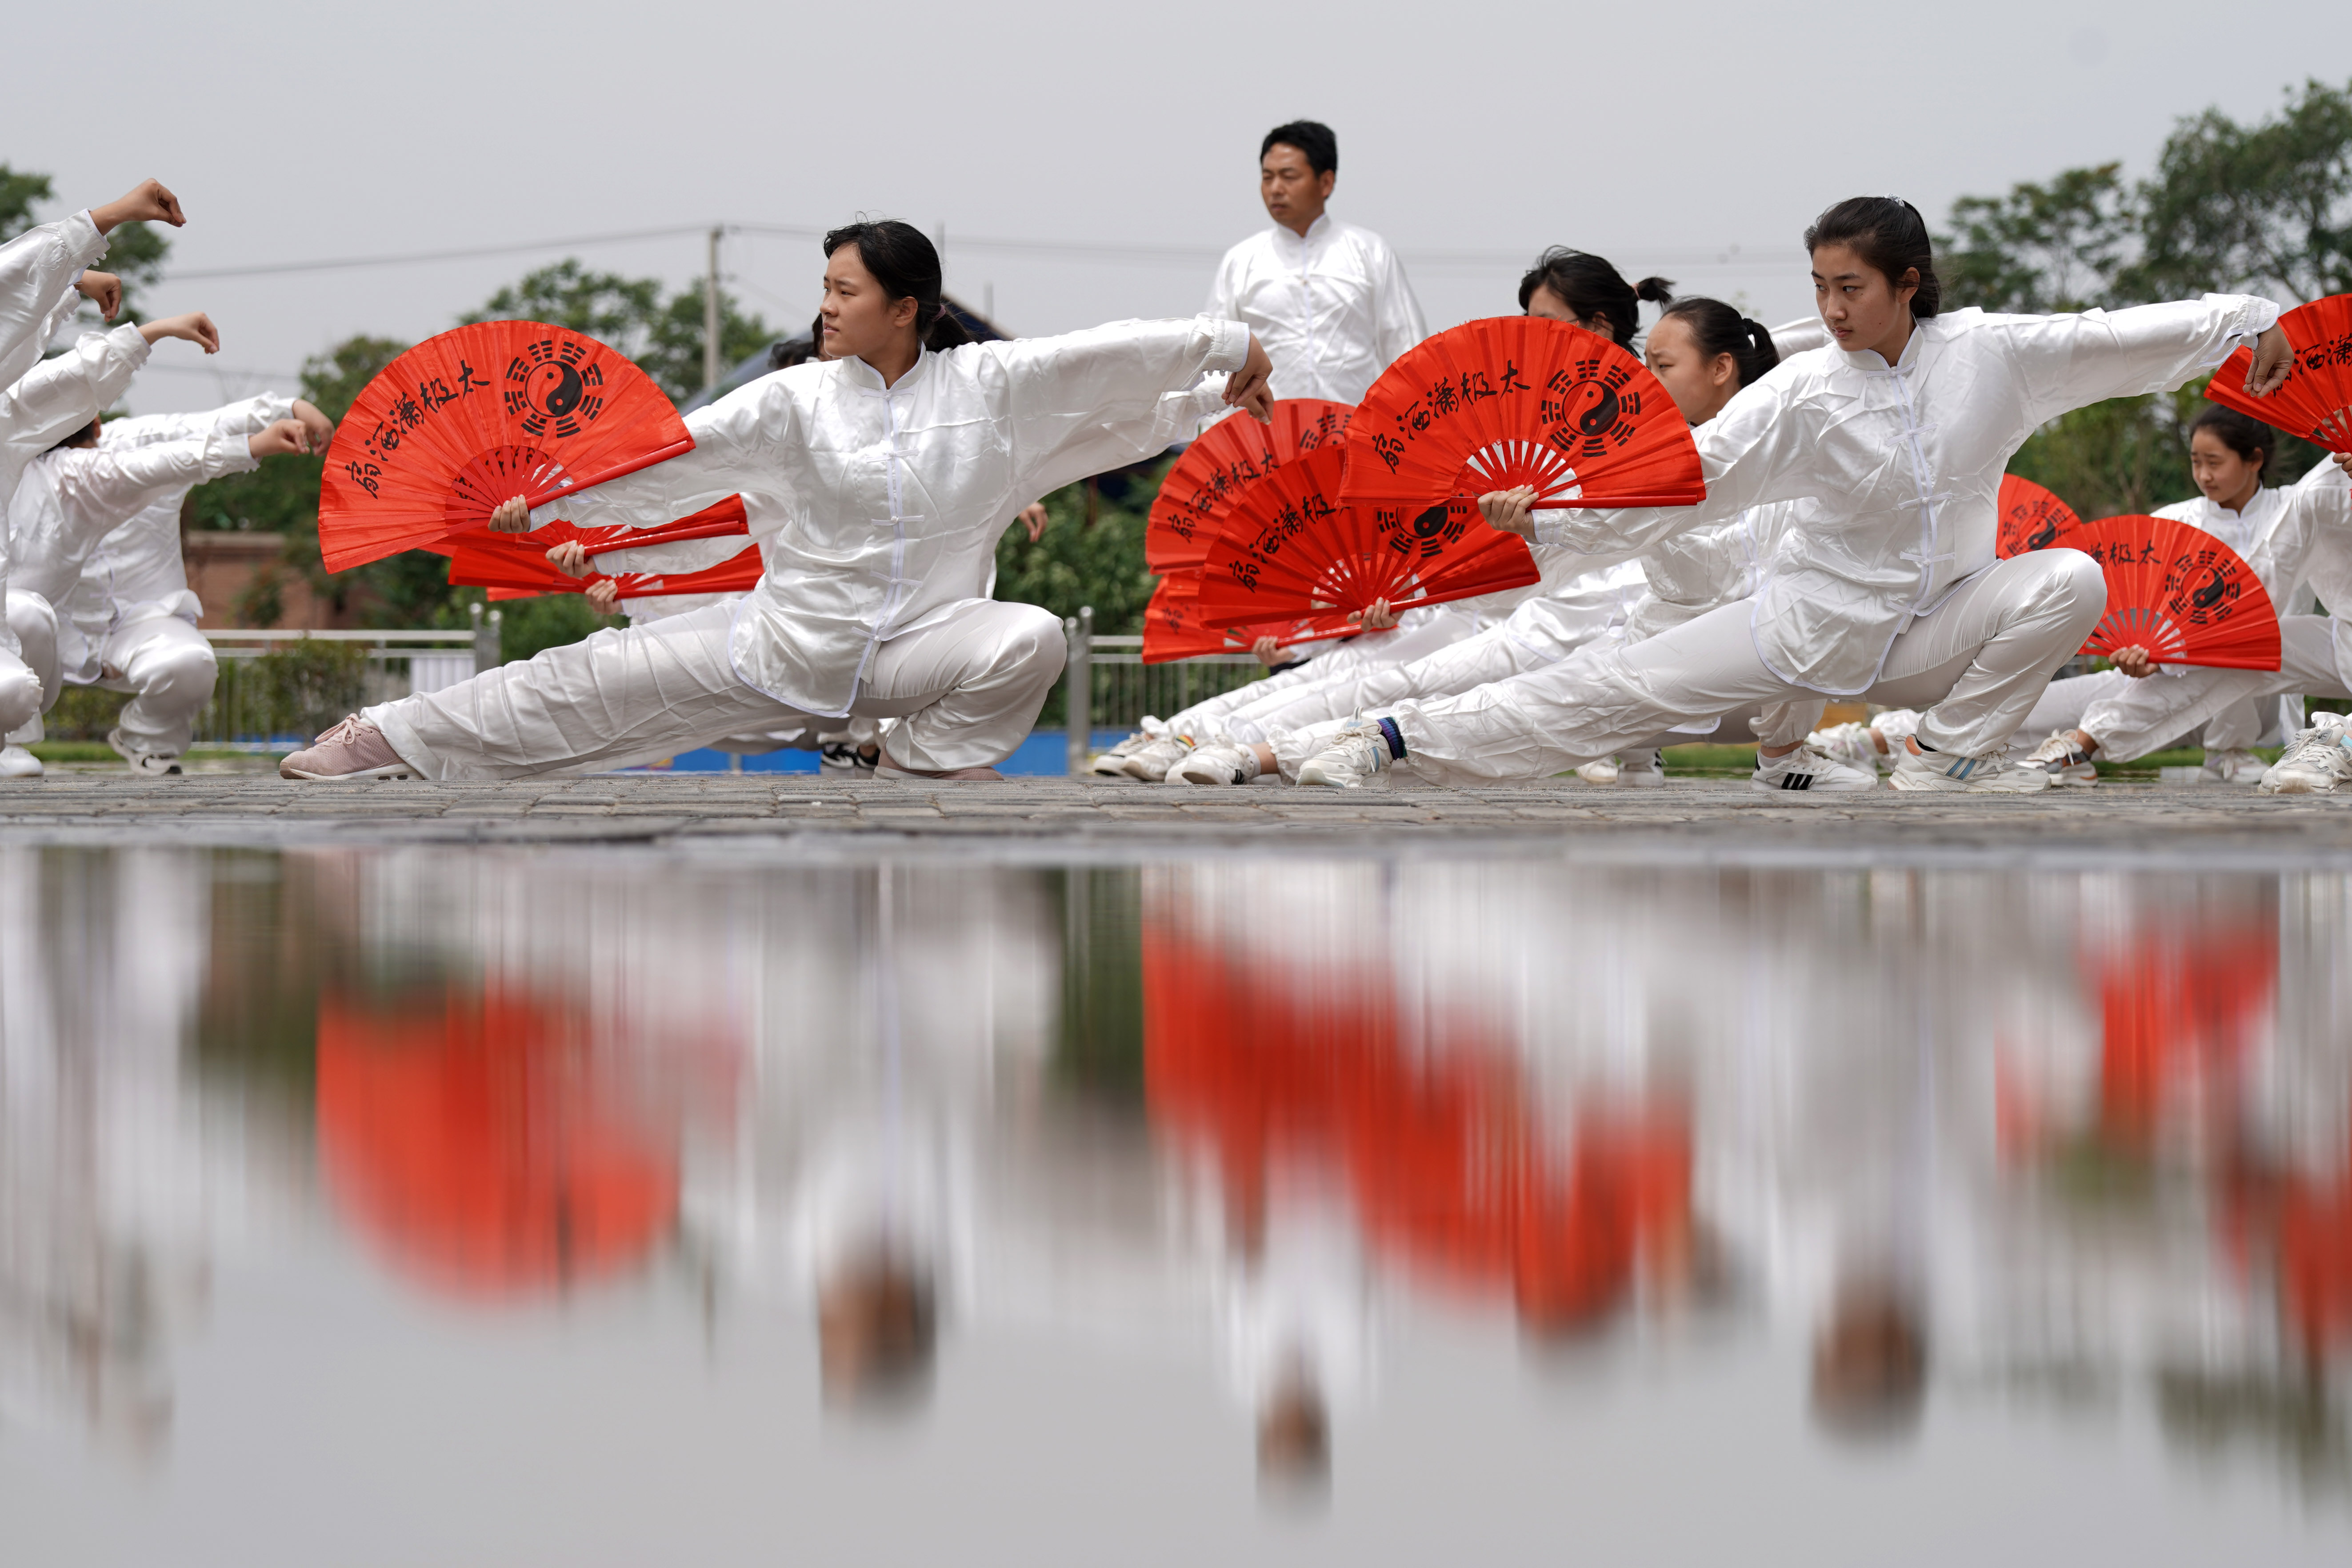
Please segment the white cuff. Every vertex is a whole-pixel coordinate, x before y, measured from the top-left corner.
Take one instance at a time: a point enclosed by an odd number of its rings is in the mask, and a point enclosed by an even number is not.
[[[1212,346],[1202,368],[1207,372],[1237,372],[1245,364],[1250,336],[1249,327],[1244,322],[1204,315],[1197,319],[1210,334]]]

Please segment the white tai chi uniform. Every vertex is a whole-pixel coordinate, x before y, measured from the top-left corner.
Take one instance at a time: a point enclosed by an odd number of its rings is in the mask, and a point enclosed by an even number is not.
[[[29,469],[10,508],[19,583],[56,604],[62,680],[133,693],[118,720],[122,739],[134,753],[176,757],[185,751],[216,679],[215,655],[196,626],[203,606],[187,584],[180,542],[180,510],[190,489],[213,479],[256,468],[247,438],[292,414],[292,399],[267,393],[213,411],[113,420],[104,424],[96,448],[63,448],[47,455]]]
[[[1428,336],[1423,315],[1398,258],[1380,236],[1327,215],[1312,223],[1304,238],[1285,226],[1272,225],[1231,247],[1219,266],[1204,312],[1210,316],[1242,321],[1255,333],[1272,363],[1271,391],[1276,398],[1318,398],[1357,405],[1391,361]]]
[[[73,287],[86,269],[105,255],[110,244],[87,210],[28,230],[0,246],[0,386],[12,385],[37,364],[54,333],[81,303]]]
[[[83,426],[121,396],[152,349],[134,324],[107,333],[85,333],[72,351],[39,363],[0,395],[0,495],[15,497],[26,469],[55,443]],[[5,593],[8,616],[0,628],[0,736],[37,738],[35,722],[58,689],[54,612],[34,604],[26,590]],[[0,551],[0,590],[6,587],[8,561]]]
[[[2223,539],[2245,559],[2279,612],[2283,663],[2277,672],[2164,665],[2156,675],[2136,679],[2114,669],[2053,682],[2028,718],[2021,738],[2078,728],[2097,741],[2099,758],[2118,763],[2138,758],[2204,726],[2206,751],[2243,750],[2263,734],[2268,698],[2314,696],[2352,700],[2336,647],[2336,620],[2307,612],[2316,604],[2310,575],[2320,575],[2331,603],[2351,611],[2352,566],[2352,480],[2333,461],[2324,461],[2292,487],[2262,489],[2242,514],[2200,499],[2161,509],[2156,515],[2180,521]]]
[[[1203,373],[1240,368],[1250,337],[1239,323],[1202,319],[1120,323],[1063,336],[929,351],[891,387],[858,359],[805,364],[765,376],[687,417],[694,451],[538,510],[533,521],[656,527],[740,493],[766,563],[764,579],[740,605],[695,610],[647,627],[604,631],[445,689],[365,710],[403,759],[430,779],[509,778],[619,767],[734,735],[771,731],[809,716],[902,717],[883,748],[893,767],[943,771],[997,763],[1020,744],[1065,661],[1061,623],[1045,609],[982,598],[1000,534],[1028,500],[1100,469],[1105,453],[1123,446],[1129,461],[1165,448]],[[614,552],[606,569],[688,571],[712,565],[743,548],[738,538]]]
[[[1421,776],[1437,781],[1543,777],[1648,740],[1673,725],[1757,703],[1853,695],[1923,710],[1920,743],[1968,757],[2000,750],[2105,608],[2105,579],[2088,556],[2053,551],[1996,562],[1996,490],[2008,460],[2040,424],[2086,403],[2172,387],[2275,322],[2279,307],[2253,297],[2208,295],[2202,300],[2060,316],[1991,315],[1973,309],[1917,321],[1895,366],[1873,353],[1824,348],[1783,362],[1695,434],[1709,493],[1696,507],[1538,512],[1538,538],[1571,549],[1640,547],[1774,500],[1816,501],[1782,538],[1760,593],[1634,646],[1592,647],[1559,664],[1444,700],[1399,703],[1392,717]]]

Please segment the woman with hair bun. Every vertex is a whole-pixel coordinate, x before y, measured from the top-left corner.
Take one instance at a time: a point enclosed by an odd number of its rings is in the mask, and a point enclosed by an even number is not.
[[[610,629],[444,689],[364,710],[280,764],[289,778],[505,779],[606,770],[743,734],[788,729],[809,718],[896,717],[876,770],[882,775],[985,780],[1024,738],[1064,664],[1060,620],[1038,606],[986,598],[997,538],[1033,498],[1113,465],[1154,454],[1199,420],[1208,395],[1265,418],[1267,357],[1244,324],[1210,318],[1121,323],[1043,339],[970,344],[942,300],[940,261],[929,240],[906,223],[856,223],[826,235],[821,362],[776,371],[686,416],[696,447],[681,456],[530,511],[518,497],[495,510],[491,527],[516,533],[551,521],[654,528],[740,493],[765,564],[763,580],[740,605],[709,606],[629,630]],[[599,562],[608,571],[685,572],[714,565],[744,547],[740,536],[616,552]],[[560,569],[583,575],[584,553],[572,543],[548,552]],[[1203,376],[1231,372],[1220,393]]]
[[[2273,301],[2236,294],[2106,312],[2035,316],[1944,310],[1927,227],[1915,207],[1894,198],[1859,197],[1832,205],[1805,233],[1819,310],[1833,342],[1744,387],[1696,438],[1708,495],[1696,507],[1535,511],[1520,493],[1481,498],[1491,521],[1550,545],[1582,551],[1650,546],[1767,503],[1801,502],[1758,593],[1638,644],[1595,646],[1559,664],[1436,702],[1407,701],[1344,733],[1300,770],[1300,782],[1352,786],[1407,757],[1421,776],[1446,783],[1542,777],[1601,758],[1683,721],[1760,704],[1841,695],[1922,710],[1890,779],[1901,790],[2024,793],[2047,788],[2052,775],[2009,760],[2009,742],[2059,665],[2079,647],[2105,607],[2105,577],[2090,557],[2060,549],[1996,560],[1998,484],[2009,460],[2042,423],[2090,403],[2171,388],[2252,341],[2249,393],[2265,396],[2284,380],[2291,357]],[[1808,766],[1766,780],[1758,786],[1802,793],[1875,785]],[[1766,765],[1801,749],[1801,739],[1759,746]]]

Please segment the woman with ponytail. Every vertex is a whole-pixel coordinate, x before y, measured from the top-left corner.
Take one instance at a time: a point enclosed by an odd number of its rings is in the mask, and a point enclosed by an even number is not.
[[[1995,560],[1998,486],[2008,461],[2042,423],[2092,402],[2169,389],[2253,342],[2249,393],[2264,396],[2284,379],[2290,358],[2275,303],[2242,294],[2082,314],[2032,316],[1944,311],[1928,230],[1916,208],[1895,198],[1860,197],[1832,205],[1805,233],[1819,310],[1833,342],[1745,386],[1696,437],[1708,495],[1696,507],[1534,511],[1523,493],[1482,498],[1492,521],[1550,545],[1590,552],[1651,546],[1768,503],[1798,502],[1759,592],[1640,643],[1595,646],[1561,663],[1450,700],[1401,703],[1301,767],[1300,782],[1354,784],[1407,756],[1420,775],[1445,783],[1543,777],[1612,753],[1678,724],[1759,704],[1843,695],[1922,711],[1890,780],[1904,791],[2031,793],[2049,786],[2050,773],[2007,761],[2008,743],[2059,665],[2077,649],[2105,607],[2105,577],[2090,557],[2063,548]],[[1769,768],[1804,748],[1798,739],[1761,745],[1758,786],[1800,793],[1851,787],[1823,759]]]
[[[445,689],[366,709],[280,765],[284,776],[504,779],[607,770],[739,735],[786,730],[809,718],[898,717],[877,760],[881,775],[985,780],[1024,737],[1064,663],[1060,621],[1043,608],[986,598],[998,536],[1034,496],[1162,449],[1217,404],[1266,416],[1267,356],[1243,323],[1212,319],[1125,322],[1052,338],[971,344],[944,300],[940,260],[929,238],[903,222],[858,222],[826,235],[821,345],[824,359],[767,374],[686,417],[693,451],[530,511],[518,498],[497,508],[491,527],[518,533],[551,521],[654,528],[740,494],[766,573],[749,597],[555,648]],[[604,571],[685,572],[716,564],[743,548],[740,536],[626,550],[599,558]],[[578,544],[551,549],[550,561],[578,576],[588,565]]]

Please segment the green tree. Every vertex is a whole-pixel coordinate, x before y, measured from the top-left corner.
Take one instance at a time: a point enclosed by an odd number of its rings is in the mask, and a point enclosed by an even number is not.
[[[1957,234],[1940,242],[1948,302],[1952,306],[1979,306],[1989,310],[2030,313],[2074,310],[2112,301],[2114,280],[2133,231],[2134,216],[2119,163],[2063,172],[2047,184],[2020,183],[2002,197],[1962,196],[1952,205],[1951,223]]]
[[[514,319],[541,321],[583,332],[614,348],[638,364],[675,402],[691,398],[703,385],[706,287],[703,279],[666,298],[660,279],[589,271],[577,258],[567,258],[497,291],[482,309],[461,317],[467,322]],[[729,366],[764,347],[775,335],[761,317],[742,314],[734,297],[720,290],[720,363]]]
[[[2275,118],[2242,126],[2214,108],[2180,121],[2158,155],[2155,174],[2137,189],[2142,254],[2126,275],[2126,287],[2136,299],[2177,298],[2210,289],[2265,291],[2300,301],[2352,290],[2352,82],[2341,89],[2310,79]]]

